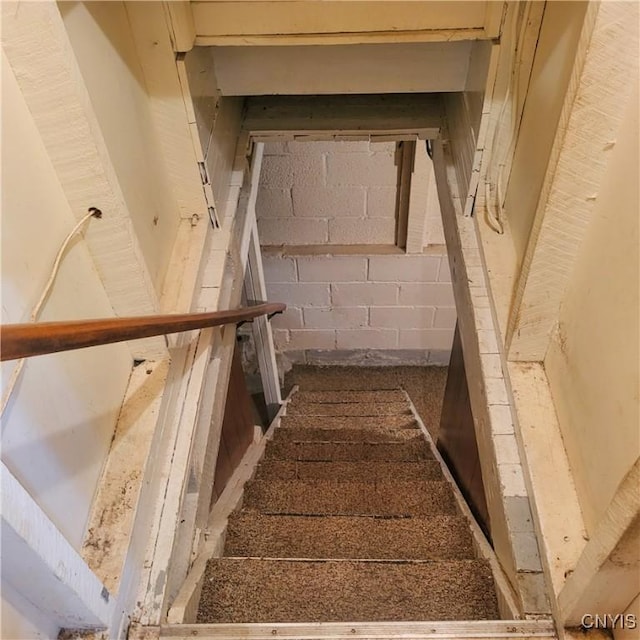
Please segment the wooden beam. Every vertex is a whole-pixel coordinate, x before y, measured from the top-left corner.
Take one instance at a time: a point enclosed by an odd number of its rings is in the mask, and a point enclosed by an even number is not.
[[[168,15],[171,38],[175,52],[185,52],[189,51],[193,48],[196,36],[195,27],[190,0],[172,0],[163,3]]]
[[[431,139],[437,137],[441,127],[442,114],[440,97],[436,95],[424,94],[399,95],[388,94],[376,96],[306,96],[298,97],[272,96],[247,99],[247,108],[243,129],[251,133],[254,139],[261,140],[271,137],[293,139],[300,135],[310,140],[314,135],[319,139],[332,139],[337,136],[385,133],[392,136],[409,134],[422,139]]]
[[[426,151],[425,142],[421,141],[414,145],[413,154],[412,170],[413,174],[410,181],[410,190],[408,206],[408,214],[406,240],[406,253],[422,253],[425,242],[425,233],[427,221],[430,188],[435,190],[435,184],[431,162]],[[423,181],[417,179],[418,176],[427,176]]]
[[[263,317],[252,322],[253,335],[265,400],[270,420],[274,418],[282,403],[282,399],[271,326],[268,317]],[[248,300],[265,300],[267,294],[258,234],[257,223],[254,219],[249,248],[247,267],[245,275],[245,294]]]
[[[243,2],[198,2],[192,2],[197,45],[217,45],[286,44],[293,42],[300,44],[321,44],[414,41],[450,41],[454,39],[475,39],[485,37],[485,2],[457,2],[454,6],[447,2],[415,2],[397,1],[385,6],[375,2],[356,2],[332,1],[319,3],[247,1]]]
[[[558,320],[560,306],[590,221],[599,189],[608,165],[608,149],[622,133],[620,126],[638,70],[638,6],[634,3],[616,3],[602,2],[589,5],[559,123],[517,286],[507,333],[510,360],[540,361],[544,359],[552,330]],[[585,125],[590,133],[585,136]]]
[[[104,212],[102,223],[86,230],[85,238],[108,296],[116,315],[150,314],[158,311],[158,297],[133,226],[130,213],[113,165],[59,9],[55,3],[30,3],[23,5],[2,2],[3,48],[74,215],[79,221],[93,205]],[[133,346],[133,357],[154,359],[167,353],[163,340],[153,340]]]
[[[107,627],[113,608],[112,596],[99,579],[6,466],[2,462],[0,488],[2,507],[1,523],[2,541],[2,579],[33,604],[44,614],[62,627],[91,629]]]
[[[565,626],[579,626],[585,613],[601,615],[623,613],[640,590],[640,559],[637,552],[640,546],[640,457],[624,478],[608,508],[586,545],[575,567],[568,577],[558,597],[561,619]]]

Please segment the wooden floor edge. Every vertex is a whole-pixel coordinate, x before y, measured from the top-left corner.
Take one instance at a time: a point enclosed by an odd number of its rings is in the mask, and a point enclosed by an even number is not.
[[[286,638],[300,640],[340,640],[350,638],[373,640],[411,639],[416,640],[426,639],[475,640],[485,639],[516,638],[523,640],[537,638],[557,639],[552,620],[482,620],[480,621],[445,621],[389,622],[265,623],[174,625],[163,627],[160,632],[160,637],[181,640],[189,638],[226,638],[230,640],[237,638],[252,640],[265,640],[275,638]]]
[[[469,523],[475,547],[480,556],[489,562],[493,574],[500,613],[505,618],[517,618],[521,613],[517,603],[517,597],[494,551],[471,511],[448,467],[437,448],[430,434],[411,399],[405,390],[406,397],[414,417],[430,447],[435,459],[439,463],[446,481],[451,487],[458,507]]]

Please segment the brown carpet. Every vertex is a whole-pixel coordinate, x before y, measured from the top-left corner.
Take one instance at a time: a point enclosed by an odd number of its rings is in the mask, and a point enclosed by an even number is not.
[[[497,617],[497,610],[490,571],[484,562],[475,560],[427,562],[416,564],[310,561],[280,561],[224,558],[210,561],[205,577],[203,592],[207,597],[200,604],[197,622],[287,622],[433,620],[472,620]]]
[[[425,425],[436,442],[437,438],[448,367],[417,367],[413,366],[395,367],[340,367],[296,365],[285,377],[285,394],[297,383],[300,387],[300,391],[386,390],[403,389],[407,392]]]
[[[491,571],[486,561],[475,559],[468,521],[459,513],[452,490],[412,416],[400,386],[411,395],[430,431],[437,431],[446,374],[442,369],[398,368],[375,370],[295,367],[292,378],[302,389],[290,404],[277,436],[269,442],[254,479],[246,484],[242,507],[229,518],[224,556],[208,563],[199,605],[198,622],[286,622],[430,620],[469,620],[498,618],[497,601]]]
[[[391,519],[367,517],[338,517],[272,516],[246,512],[233,515],[229,523],[225,547],[225,555],[232,556],[317,558],[412,559],[474,559],[472,540],[466,520],[459,516],[436,516],[425,518],[405,518]]]

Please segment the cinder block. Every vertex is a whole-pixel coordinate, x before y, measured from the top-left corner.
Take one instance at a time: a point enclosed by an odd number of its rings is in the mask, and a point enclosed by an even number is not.
[[[262,186],[258,189],[256,205],[256,214],[258,218],[283,218],[293,216],[293,205],[290,189],[273,189]]]
[[[525,614],[549,614],[551,610],[547,595],[547,590],[543,573],[518,572],[516,577],[523,607]]]
[[[265,281],[269,283],[274,283],[297,282],[296,264],[294,259],[280,256],[273,256],[263,255],[263,265]]]
[[[509,399],[505,383],[503,378],[488,378],[484,380],[487,402],[490,405],[509,405]]]
[[[482,330],[478,330],[477,332],[480,354],[499,354],[499,350],[496,335],[494,331]]]
[[[368,320],[368,307],[330,307],[328,308],[308,308],[304,309],[304,324],[306,329],[354,329],[367,326]]]
[[[398,343],[398,331],[394,329],[360,329],[356,330],[337,330],[337,348],[346,350],[351,349],[388,349],[397,347]]]
[[[423,283],[436,282],[441,259],[435,256],[421,255],[395,255],[393,256],[371,256],[369,264],[369,280],[380,282],[416,282]]]
[[[286,350],[287,346],[289,342],[289,331],[285,329],[274,329],[272,333],[273,333],[273,337],[275,349],[279,351]]]
[[[533,520],[528,497],[507,497],[504,502],[505,504],[505,509],[508,525],[511,531],[518,532],[532,532],[534,529]]]
[[[396,209],[397,188],[395,187],[369,187],[367,191],[366,206],[366,213],[367,217],[376,218],[392,218],[395,223]]]
[[[316,185],[306,185],[296,183],[292,189],[293,209],[294,215],[299,216],[322,218],[361,217],[365,215],[365,189],[361,187],[327,187]]]
[[[455,306],[453,291],[451,284],[447,283],[400,283],[399,302],[401,305],[432,306]]]
[[[361,141],[297,141],[289,142],[289,149],[291,153],[306,155],[328,153],[326,154],[339,153],[369,153],[369,141]]]
[[[488,301],[488,297],[484,298],[480,297],[481,298],[472,298],[472,304],[474,304],[474,314],[476,329],[479,330],[494,331],[494,326],[493,319],[490,308],[476,308],[475,305],[476,300],[481,303],[485,299]]]
[[[403,307],[395,306],[393,307],[372,307],[370,310],[370,326],[374,327],[408,329],[424,329],[433,327],[434,309],[430,307]]]
[[[293,218],[265,218],[258,220],[258,226],[261,243],[265,245],[274,245],[278,246],[286,244],[300,245],[305,244],[325,244],[328,239],[328,226],[326,219],[299,219]]]
[[[344,185],[367,186],[382,186],[395,187],[397,183],[397,168],[394,163],[394,153],[382,152],[375,152],[367,154],[361,153],[327,155],[327,184],[333,186]]]
[[[331,350],[335,348],[336,344],[336,335],[335,331],[327,330],[302,329],[300,330],[290,330],[290,339],[287,348],[295,350],[310,349],[316,349]]]
[[[513,420],[511,412],[511,407],[506,405],[489,405],[489,414],[491,422],[491,430],[493,435],[510,434],[514,434],[514,429]]]
[[[448,366],[450,362],[451,356],[451,350],[428,350],[428,365],[439,366]]]
[[[263,159],[262,167],[260,177],[260,186],[272,189],[290,189],[294,183],[294,173],[292,157],[286,156],[268,156]]]
[[[400,330],[398,346],[405,349],[447,350],[451,350],[453,339],[453,331],[445,329],[407,329],[405,330]]]
[[[456,307],[438,307],[436,310],[433,326],[435,328],[450,329],[454,329],[457,321]]]
[[[425,233],[424,242],[425,246],[432,245],[445,245],[446,243],[441,217],[439,216],[427,216],[425,226]]]
[[[271,324],[274,329],[300,329],[304,328],[302,309],[295,307],[288,307],[283,313],[279,314],[272,318]]]
[[[268,142],[264,144],[264,156],[281,155],[286,155],[291,152],[288,147],[288,142],[283,141],[281,142]]]
[[[519,464],[498,464],[498,471],[502,492],[504,496],[523,497],[528,497],[521,465]]]
[[[503,373],[501,360],[499,354],[481,354],[481,366],[483,373],[486,378],[503,378]]]
[[[393,305],[397,303],[398,299],[398,285],[390,283],[342,283],[340,284],[331,284],[331,295],[333,306],[354,306]]]
[[[325,284],[289,283],[271,283],[267,282],[266,284],[268,299],[274,302],[283,302],[289,305],[297,307],[318,306],[326,307],[330,305],[329,285]]]
[[[536,572],[542,572],[542,568],[537,541],[535,533],[531,532],[514,532],[511,534],[516,566],[519,571]]]
[[[302,282],[352,282],[365,281],[366,277],[367,261],[366,257],[352,256],[319,256],[315,257],[297,257],[299,280]]]
[[[521,462],[516,440],[514,434],[502,434],[493,436],[494,445],[498,464],[520,464]]]
[[[449,261],[447,256],[442,256],[440,260],[440,265],[438,275],[438,282],[451,282],[451,275],[449,265]]]
[[[386,244],[393,245],[395,242],[395,219],[391,218],[348,218],[335,218],[329,220],[329,243],[334,244]]]
[[[293,164],[293,184],[297,186],[304,185],[325,185],[325,172],[324,159],[322,155],[293,155],[288,157]]]

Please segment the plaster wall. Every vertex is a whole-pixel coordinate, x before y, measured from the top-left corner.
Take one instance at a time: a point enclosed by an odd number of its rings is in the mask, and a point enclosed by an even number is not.
[[[2,459],[43,510],[76,549],[80,550],[91,505],[110,444],[132,363],[128,348],[124,343],[33,358],[27,361],[2,419]],[[58,248],[76,222],[6,58],[2,57],[2,272],[2,322],[26,322],[47,280]],[[80,234],[70,245],[50,296],[43,309],[40,320],[57,320],[112,316],[113,312],[86,245]],[[47,628],[36,621],[39,616],[28,614],[28,623],[21,617],[29,607],[22,601],[5,602],[9,592],[3,584],[3,617],[2,638],[53,637]],[[3,393],[17,362],[10,361],[2,364]],[[98,226],[101,221],[92,219],[87,223]]]
[[[60,2],[59,7],[87,89],[136,234],[157,295],[160,296],[179,222],[179,211],[177,202],[169,186],[158,140],[154,130],[151,109],[152,98],[148,95],[124,2]]]
[[[607,170],[603,179],[585,241],[581,248],[560,312],[559,323],[545,358],[545,365],[588,532],[592,531],[611,501],[620,482],[640,454],[639,412],[637,391],[640,383],[638,358],[640,317],[638,248],[639,244],[639,199],[637,177],[640,170],[638,154],[638,83],[636,79],[619,135],[612,149],[602,152],[610,154]]]

